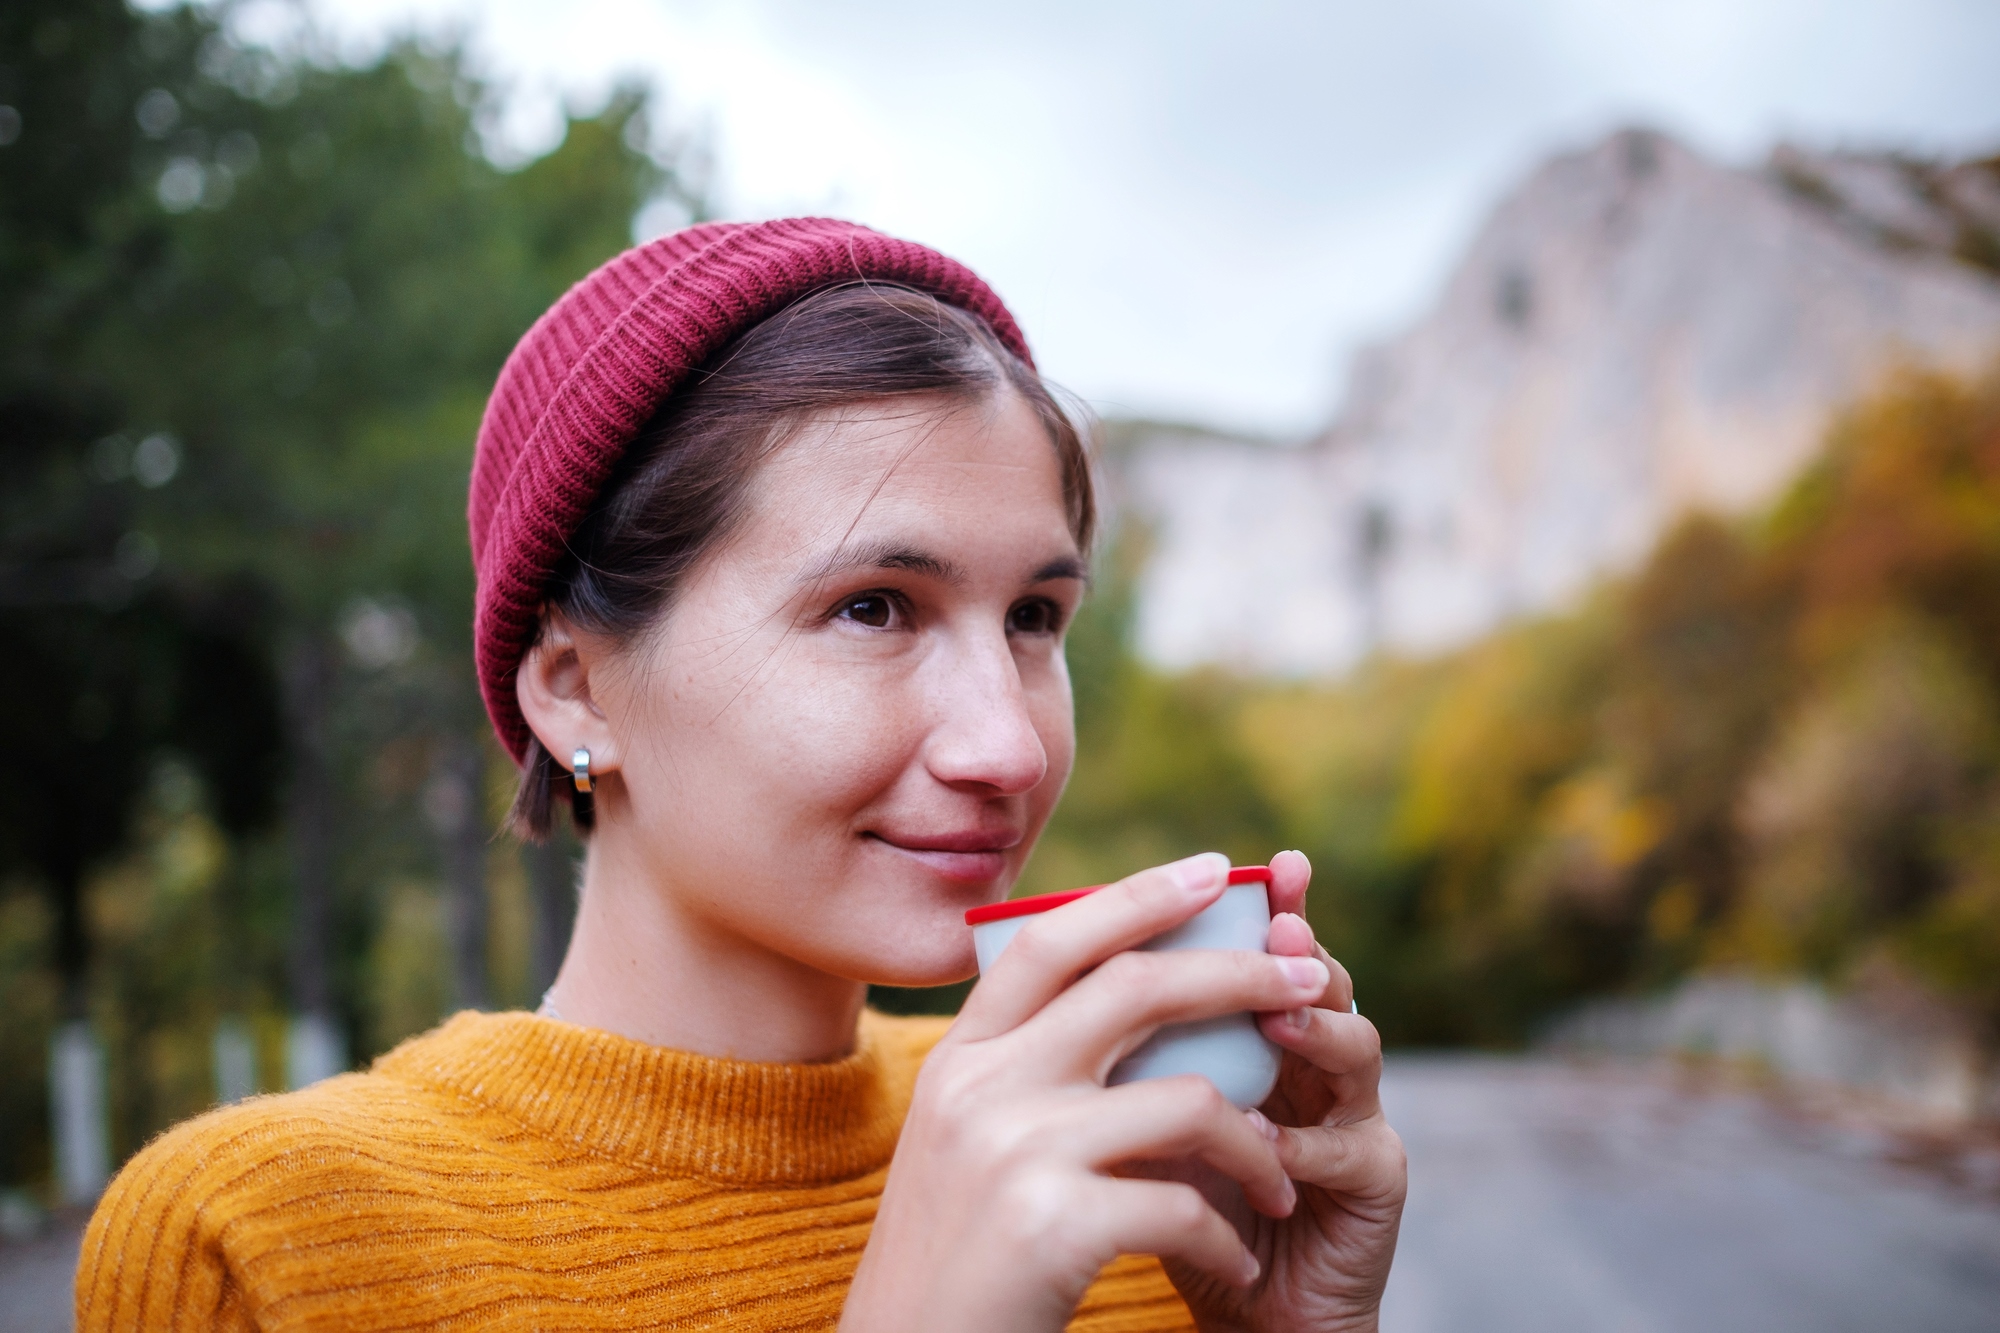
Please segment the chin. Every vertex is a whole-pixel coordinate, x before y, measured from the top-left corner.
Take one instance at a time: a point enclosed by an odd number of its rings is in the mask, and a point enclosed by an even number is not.
[[[845,974],[868,984],[910,989],[939,987],[967,980],[978,973],[969,929],[958,923],[958,930],[893,941],[890,948],[877,947],[851,960],[851,966],[839,970]]]
[[[868,984],[893,987],[903,989],[924,989],[948,986],[977,977],[977,965],[968,960],[964,966],[884,977]]]
[[[969,942],[964,948],[951,950],[948,954],[932,957],[900,956],[875,960],[863,978],[868,984],[913,989],[945,986],[970,979],[978,974],[976,960]]]

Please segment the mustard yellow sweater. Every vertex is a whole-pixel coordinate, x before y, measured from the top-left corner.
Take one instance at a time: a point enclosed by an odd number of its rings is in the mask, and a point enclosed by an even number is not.
[[[866,1016],[855,1056],[827,1065],[756,1064],[697,1057],[526,1014],[465,1014],[381,1057],[370,1071],[212,1112],[161,1135],[118,1173],[87,1228],[77,1279],[78,1330],[496,1328],[537,1329],[823,1329],[833,1327],[868,1235],[917,1069],[945,1021]],[[1192,1320],[1154,1259],[1116,1262],[1092,1286],[1071,1327],[1091,1331],[1189,1329]]]

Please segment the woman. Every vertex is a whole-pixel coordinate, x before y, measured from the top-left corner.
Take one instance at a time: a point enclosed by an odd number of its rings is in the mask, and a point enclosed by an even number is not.
[[[1341,970],[1298,917],[1309,869],[1296,852],[1274,859],[1272,954],[1125,952],[1217,898],[1227,863],[1212,854],[1147,871],[1037,919],[950,1023],[863,1013],[866,984],[938,985],[974,970],[964,910],[1005,896],[1063,788],[1074,748],[1062,634],[1080,599],[1095,517],[1086,456],[1005,308],[973,274],[939,254],[846,223],[796,220],[698,227],[623,254],[570,291],[524,338],[500,377],[477,444],[470,503],[480,680],[497,733],[523,767],[516,827],[543,837],[560,802],[589,838],[572,946],[539,1014],[462,1014],[355,1075],[214,1112],[163,1135],[120,1172],[87,1232],[78,1280],[79,1327],[675,1327],[1009,1330],[1373,1327],[1404,1194],[1401,1150],[1376,1101],[1380,1050]],[[1161,1024],[1244,1010],[1289,1054],[1266,1113],[1238,1113],[1198,1077],[1104,1087],[1105,1071]]]

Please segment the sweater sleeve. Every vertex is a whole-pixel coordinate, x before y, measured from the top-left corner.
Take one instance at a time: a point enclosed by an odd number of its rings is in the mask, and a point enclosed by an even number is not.
[[[221,1182],[214,1152],[218,1117],[210,1116],[183,1125],[158,1138],[126,1164],[103,1195],[84,1233],[76,1279],[76,1329],[81,1333],[115,1330],[248,1330],[254,1328],[228,1270],[210,1206]]]

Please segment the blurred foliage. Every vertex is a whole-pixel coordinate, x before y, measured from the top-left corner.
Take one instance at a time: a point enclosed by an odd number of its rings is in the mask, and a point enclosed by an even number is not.
[[[511,848],[486,848],[512,769],[491,761],[469,663],[472,582],[462,517],[472,441],[486,394],[513,340],[567,285],[630,242],[637,212],[702,214],[699,191],[676,169],[686,147],[656,139],[643,93],[620,89],[601,110],[572,114],[560,146],[517,168],[496,164],[481,138],[498,106],[456,48],[401,41],[365,64],[341,63],[307,25],[271,49],[233,38],[231,5],[135,12],[116,0],[23,0],[0,11],[0,630],[1,739],[13,757],[0,812],[0,1053],[12,1070],[0,1094],[0,1181],[47,1178],[45,1042],[61,1017],[86,1015],[108,1046],[116,1155],[212,1099],[210,1037],[219,1016],[241,1017],[258,1036],[262,1086],[282,1086],[283,1022],[308,974],[359,1059],[436,1020],[456,999],[439,904],[454,837],[484,872],[492,1000],[529,999],[527,886]],[[471,745],[473,791],[447,788],[445,760]]]
[[[2000,459],[2000,373],[1976,386],[1910,372],[1852,412],[1831,432],[1823,458],[1766,514],[1744,522],[1692,516],[1666,537],[1643,568],[1566,614],[1516,625],[1441,661],[1375,661],[1339,685],[1280,685],[1149,673],[1125,649],[1133,543],[1122,544],[1071,640],[1081,751],[1073,783],[1021,885],[1025,894],[1103,880],[1210,846],[1255,862],[1288,845],[1308,852],[1317,869],[1310,909],[1316,929],[1355,974],[1364,1006],[1393,1043],[1519,1041],[1542,1017],[1584,995],[1655,986],[1702,967],[1814,973],[1837,984],[1865,968],[1888,968],[1948,999],[2000,1040]]]

